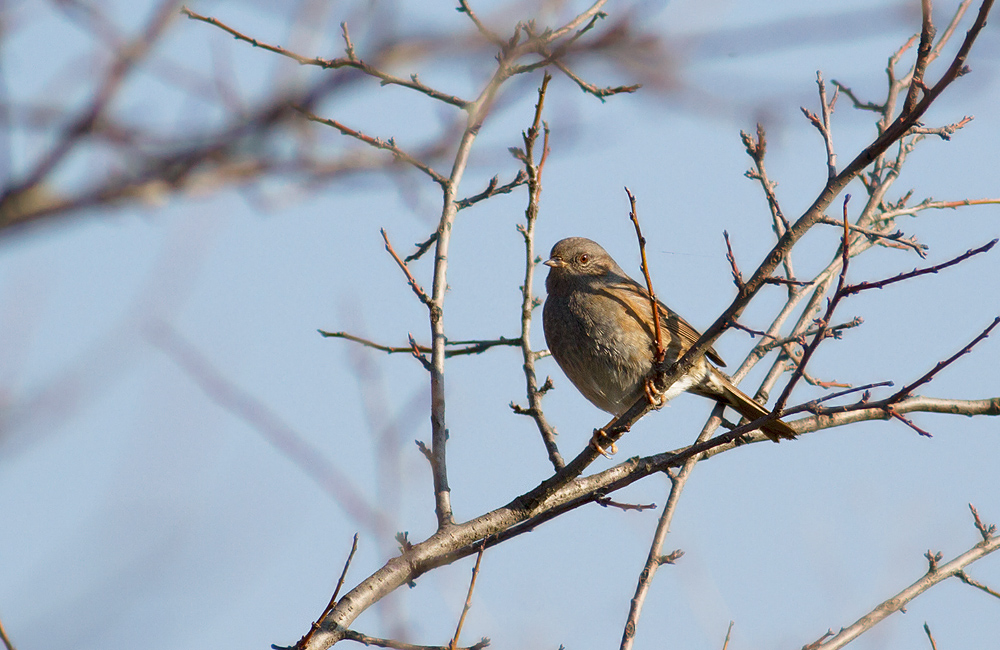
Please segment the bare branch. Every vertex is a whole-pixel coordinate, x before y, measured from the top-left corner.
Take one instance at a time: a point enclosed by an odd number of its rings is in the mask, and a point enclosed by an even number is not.
[[[497,195],[510,193],[514,189],[527,183],[527,176],[523,170],[519,170],[514,179],[505,185],[498,186],[498,177],[494,176],[489,183],[487,188],[482,192],[471,197],[458,201],[458,209],[461,210],[469,207],[481,201]],[[407,258],[408,262],[411,258],[415,259],[420,256],[416,254]]]
[[[201,21],[223,30],[239,40],[251,45],[291,59],[302,65],[316,66],[326,69],[337,69],[347,67],[357,69],[365,74],[379,79],[382,85],[397,85],[417,91],[439,101],[464,109],[468,106],[469,102],[455,96],[438,91],[418,81],[417,75],[413,75],[408,79],[399,78],[384,72],[356,57],[353,44],[350,39],[346,23],[341,24],[345,42],[347,58],[327,59],[303,56],[276,45],[272,45],[246,35],[214,18],[200,15],[183,6],[180,12],[194,20]]]
[[[955,201],[935,201],[928,199],[918,204],[908,207],[898,207],[885,211],[882,216],[887,219],[893,218],[906,215],[913,215],[928,209],[954,209],[960,207],[976,205],[993,205],[1000,204],[1000,198],[994,198],[992,199],[967,199]]]
[[[312,625],[311,629],[299,643],[303,645],[308,643],[311,637],[320,626],[320,622],[325,618],[335,605],[344,583],[349,566],[357,550],[358,542],[358,534],[354,533],[352,546],[332,596],[327,606],[319,618]]]
[[[723,233],[727,249],[727,254],[726,256],[730,266],[733,277],[734,283],[738,289],[742,287],[744,283],[741,273],[737,265],[728,233],[725,229]]]
[[[890,402],[911,395],[916,388],[931,381],[936,374],[951,364],[963,355],[967,354],[979,343],[988,337],[990,333],[1000,322],[1000,317],[996,317],[992,323],[988,326],[974,339],[968,344],[956,353],[947,359],[939,362],[929,371],[915,381],[906,385],[902,388],[890,398]]]
[[[870,612],[826,641],[816,646],[817,650],[835,650],[843,647],[893,613],[902,609],[912,600],[936,584],[950,577],[956,576],[967,566],[1000,548],[1000,536],[989,541],[980,542],[964,553],[943,565],[935,561],[927,574],[897,594],[885,601]]]
[[[0,641],[2,641],[6,650],[16,650],[14,645],[3,626],[2,621],[0,621]]]
[[[221,374],[198,350],[167,325],[159,324],[148,328],[146,334],[151,343],[165,353],[216,403],[244,421],[332,497],[354,521],[378,536],[393,530],[385,517],[355,486],[351,476],[341,471],[324,459],[325,454],[258,399],[235,385]]]
[[[552,387],[551,379],[546,379],[542,387],[538,387],[535,363],[541,355],[531,349],[530,336],[533,313],[539,304],[538,300],[534,295],[534,271],[538,262],[535,251],[535,227],[539,212],[540,194],[542,190],[541,177],[549,152],[549,129],[542,119],[545,97],[551,77],[546,72],[538,91],[538,97],[531,126],[522,135],[524,150],[520,159],[525,167],[517,176],[524,176],[528,189],[528,203],[525,209],[525,223],[516,227],[523,237],[525,248],[525,261],[523,281],[521,287],[521,333],[520,340],[528,408],[522,408],[510,403],[515,413],[532,417],[538,430],[553,468],[556,473],[566,465],[556,443],[557,432],[544,416],[541,403],[542,396]],[[543,132],[542,151],[537,163],[535,152],[538,137]]]
[[[977,530],[983,538],[984,541],[988,541],[992,538],[996,531],[996,526],[993,524],[985,525],[982,521],[976,508],[970,503],[969,506],[971,512],[974,518],[974,524]]]
[[[833,97],[828,102],[825,84],[821,73],[817,71],[817,79],[821,108],[821,118],[804,108],[800,109],[817,129],[824,139],[827,155],[828,179],[834,179],[837,174],[836,164],[837,160],[832,138],[831,117],[836,101],[837,96],[836,91]]]
[[[482,650],[490,645],[490,639],[484,638],[475,644],[466,648],[454,648],[451,646],[433,646],[412,644],[390,639],[379,638],[370,636],[349,629],[343,631],[343,638],[362,643],[367,646],[371,646],[387,648],[391,648],[395,650]]]
[[[446,345],[453,346],[466,346],[447,350],[446,357],[451,357],[478,354],[495,347],[517,347],[521,345],[521,338],[510,338],[500,337],[494,340],[468,341],[446,341]],[[328,332],[321,329],[317,330],[323,337],[345,339],[359,344],[365,347],[392,354],[406,353],[410,355],[413,351],[413,346],[390,346],[382,344],[345,332]],[[417,350],[421,353],[429,353],[432,348],[425,346],[418,346]]]
[[[490,42],[498,47],[502,48],[506,47],[506,42],[498,35],[486,27],[471,8],[467,0],[459,0],[459,6],[457,10],[468,15],[480,33]]]
[[[903,107],[903,113],[911,112],[916,104],[921,90],[925,89],[924,75],[929,62],[936,30],[932,22],[932,5],[931,0],[921,0],[922,18],[922,25],[920,39],[917,52],[917,59],[910,77],[910,84]]]
[[[634,226],[639,247],[640,255],[641,269],[646,283],[650,305],[650,313],[656,315],[653,319],[654,325],[656,353],[655,358],[657,363],[662,363],[665,357],[666,351],[662,335],[661,320],[658,316],[660,312],[658,306],[648,268],[645,249],[646,241],[642,234],[637,215],[635,198],[626,186],[625,188],[630,204],[630,211],[629,216]]]
[[[923,628],[928,638],[931,645],[931,650],[937,650],[937,645],[932,635],[928,624],[925,621]]]
[[[480,547],[472,573],[466,600],[456,628],[454,636],[448,647],[451,650],[456,650],[464,623],[467,615],[471,607],[471,601],[485,548],[485,542]]]
[[[396,146],[394,139],[384,140],[367,135],[346,126],[335,120],[320,117],[301,106],[294,107],[309,120],[335,128],[343,134],[365,143],[375,148],[391,152],[396,159],[411,165],[429,176],[439,185],[443,185],[448,181],[427,164],[423,162]]]
[[[620,650],[628,650],[632,648],[639,617],[656,571],[662,564],[674,562],[684,552],[676,551],[670,556],[663,556],[662,549],[681,495],[688,479],[696,464],[702,459],[696,455],[686,460],[676,476],[667,473],[671,480],[671,487],[665,507],[659,519],[645,564],[640,574],[634,595],[630,602],[630,608],[620,644]],[[696,443],[701,443],[708,439],[717,428],[724,408],[723,404],[717,404],[713,411],[713,415],[698,436]]]
[[[849,224],[850,230],[867,236],[873,238],[880,240],[880,243],[888,247],[914,250],[921,258],[926,258],[926,251],[928,247],[913,240],[903,238],[902,232],[898,231],[887,234],[869,228],[865,228],[854,224]],[[840,227],[843,228],[842,222],[824,216],[818,223]]]

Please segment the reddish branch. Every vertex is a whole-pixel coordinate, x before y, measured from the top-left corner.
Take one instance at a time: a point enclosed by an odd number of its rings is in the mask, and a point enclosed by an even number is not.
[[[634,226],[640,251],[640,265],[646,283],[650,305],[650,312],[653,316],[656,350],[656,363],[663,363],[666,352],[663,341],[661,324],[659,316],[660,312],[655,295],[648,267],[645,247],[646,241],[642,234],[637,215],[635,198],[629,189],[624,187],[630,203],[630,211],[629,216]]]

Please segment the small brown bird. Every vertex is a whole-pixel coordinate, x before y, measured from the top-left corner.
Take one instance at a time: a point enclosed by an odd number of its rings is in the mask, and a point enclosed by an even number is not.
[[[648,390],[647,383],[653,372],[656,343],[648,291],[627,275],[601,246],[587,238],[573,237],[556,242],[546,263],[550,268],[546,282],[547,296],[543,312],[545,338],[552,355],[569,379],[588,400],[599,408],[617,416],[625,412]],[[709,349],[690,371],[657,397],[661,404],[686,391],[721,402],[752,421],[770,412],[737,388],[728,377],[708,362],[726,365],[713,348]],[[667,363],[675,362],[696,342],[700,334],[681,317],[658,301],[658,309]],[[785,422],[774,420],[763,426],[763,432],[774,441],[796,435]]]

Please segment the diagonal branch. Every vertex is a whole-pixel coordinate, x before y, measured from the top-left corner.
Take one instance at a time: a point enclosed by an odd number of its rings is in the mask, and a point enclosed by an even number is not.
[[[935,585],[948,578],[958,576],[965,567],[1000,548],[1000,536],[990,540],[980,542],[964,553],[943,565],[936,563],[923,577],[879,605],[867,614],[829,639],[813,646],[817,650],[835,650],[843,647],[895,612],[903,610],[908,603]]]

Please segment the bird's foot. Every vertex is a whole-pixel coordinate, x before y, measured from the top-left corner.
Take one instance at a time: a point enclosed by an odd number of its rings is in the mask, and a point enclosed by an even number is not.
[[[612,458],[610,457],[618,451],[616,445],[612,440],[607,450],[605,447],[609,438],[604,429],[595,429],[589,444],[592,447],[599,453],[607,458]]]
[[[662,408],[665,402],[664,401],[661,394],[656,390],[652,379],[648,378],[644,380],[644,391],[648,401],[654,409],[658,409]]]

